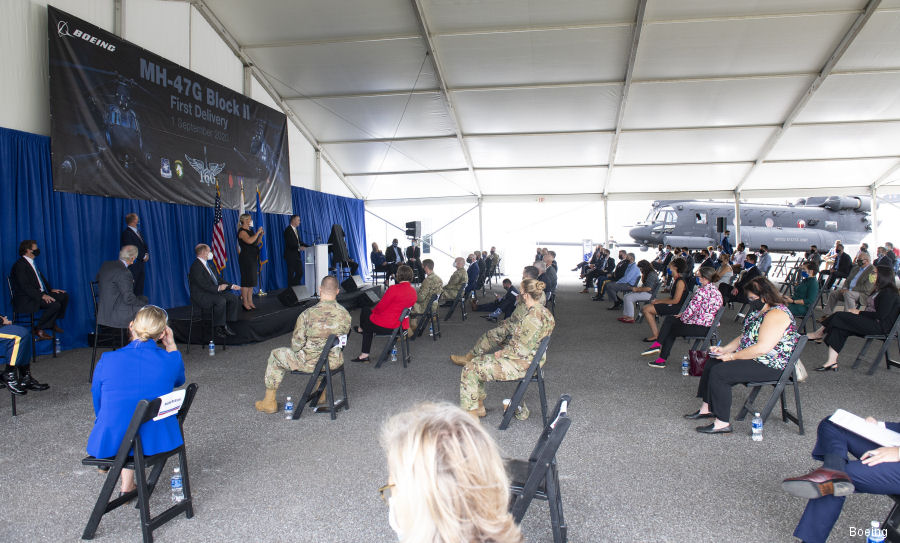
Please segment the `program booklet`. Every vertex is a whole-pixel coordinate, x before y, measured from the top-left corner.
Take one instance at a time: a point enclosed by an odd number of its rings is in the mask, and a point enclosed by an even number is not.
[[[873,424],[869,423],[863,418],[842,409],[838,409],[829,419],[832,422],[884,447],[896,447],[900,446],[900,433],[888,429],[883,427],[879,424]]]

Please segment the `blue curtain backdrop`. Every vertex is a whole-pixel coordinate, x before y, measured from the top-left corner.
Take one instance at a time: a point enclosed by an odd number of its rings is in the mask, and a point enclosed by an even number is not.
[[[51,169],[50,141],[48,137],[0,128],[0,262],[4,285],[0,293],[0,314],[11,315],[12,308],[5,280],[17,256],[19,241],[34,238],[42,251],[35,263],[54,287],[66,290],[70,295],[69,309],[61,325],[67,331],[62,337],[62,348],[87,347],[87,336],[93,329],[93,309],[89,285],[103,261],[116,259],[126,213],[135,212],[140,216],[140,228],[150,248],[150,259],[146,270],[145,293],[152,303],[166,308],[188,304],[187,272],[194,256],[193,247],[198,243],[211,241],[213,209],[151,201],[99,197],[53,191]],[[342,224],[351,257],[361,264],[360,272],[365,277],[368,271],[363,201],[292,187],[293,211],[300,215],[306,242],[327,241],[332,224]],[[260,277],[260,286],[267,291],[285,288],[288,273],[284,264],[282,233],[289,221],[288,215],[265,214],[265,241],[269,257]],[[223,275],[231,282],[239,282],[237,243],[237,210],[223,210],[228,261]],[[41,341],[43,351],[49,351],[49,345]]]

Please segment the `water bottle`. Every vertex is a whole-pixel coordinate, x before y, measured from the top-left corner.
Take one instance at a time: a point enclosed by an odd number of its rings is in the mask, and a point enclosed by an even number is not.
[[[752,421],[752,441],[763,441],[763,436],[762,434],[763,430],[763,421],[761,417],[759,412],[755,412]]]
[[[429,331],[429,336],[433,337],[434,335],[434,333],[433,324],[430,324]]]
[[[868,532],[866,543],[884,543],[886,540],[886,529],[882,529],[879,521],[871,521],[871,527]]]
[[[682,376],[688,376],[689,374],[689,358],[686,354],[683,358],[681,366],[681,372]]]
[[[61,351],[61,339],[57,336],[54,341],[54,353],[58,355]]]
[[[210,340],[208,350],[209,348],[209,356],[215,356],[215,345],[213,340]]]
[[[397,350],[395,345],[392,349],[391,354],[391,360],[392,362],[396,362],[397,360]]]
[[[171,498],[173,503],[177,503],[182,502],[185,498],[183,488],[183,479],[179,466],[174,466],[174,472],[171,478]]]
[[[294,404],[291,397],[289,395],[286,399],[284,408],[285,418],[289,420],[293,418],[294,410]]]

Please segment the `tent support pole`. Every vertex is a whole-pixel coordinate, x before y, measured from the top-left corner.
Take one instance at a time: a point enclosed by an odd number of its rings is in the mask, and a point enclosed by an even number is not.
[[[322,159],[321,155],[321,151],[317,150],[315,152],[314,181],[313,185],[315,190],[321,192],[322,190],[321,165]]]
[[[479,250],[484,246],[483,233],[483,197],[478,197],[478,208],[479,230]]]
[[[873,244],[874,248],[880,246],[879,230],[878,223],[878,198],[877,194],[878,190],[877,186],[873,184],[871,187],[871,214],[872,224]]]
[[[735,248],[741,243],[741,216],[740,195],[740,191],[736,190],[734,192],[734,201],[735,223],[735,240],[734,244]],[[726,224],[726,230],[728,227]]]
[[[603,195],[602,198],[603,207],[604,227],[603,231],[604,235],[603,242],[604,246],[608,245],[610,239],[609,234],[608,206],[609,199],[607,195]]]

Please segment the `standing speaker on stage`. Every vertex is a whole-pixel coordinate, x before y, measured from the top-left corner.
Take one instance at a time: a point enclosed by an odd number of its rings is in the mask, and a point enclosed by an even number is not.
[[[134,287],[133,291],[136,296],[142,296],[144,291],[145,265],[149,258],[149,248],[144,237],[138,229],[139,221],[139,216],[135,213],[130,213],[125,217],[126,227],[121,234],[120,239],[120,248],[130,245],[135,246],[138,250],[138,255],[134,262],[129,268],[134,279]]]
[[[288,274],[288,286],[297,286],[301,284],[304,273],[303,261],[301,252],[305,249],[310,247],[308,243],[303,242],[299,234],[300,218],[297,214],[291,216],[289,225],[285,229],[283,234],[284,242],[284,256]]]

